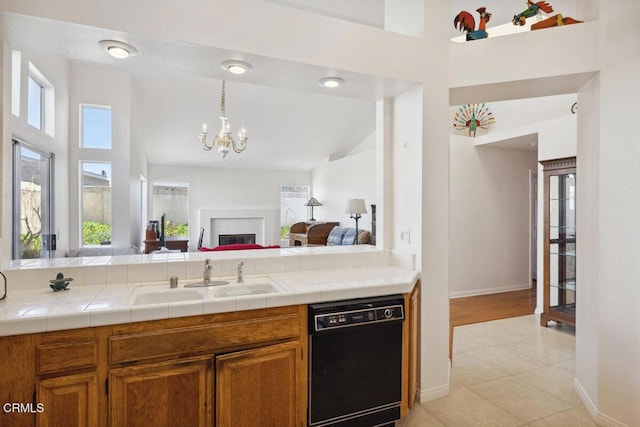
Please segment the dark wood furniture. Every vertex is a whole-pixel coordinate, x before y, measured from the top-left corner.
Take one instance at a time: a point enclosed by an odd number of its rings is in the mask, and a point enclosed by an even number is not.
[[[543,287],[544,299],[543,312],[540,318],[541,325],[546,326],[549,320],[575,325],[576,293],[576,164],[575,157],[551,160],[542,162],[544,174],[544,274]]]
[[[311,223],[307,222],[299,222],[291,225],[289,236],[289,246],[296,246],[319,245],[326,245],[328,235],[333,228],[339,224],[339,222],[315,222]]]
[[[179,250],[182,252],[188,252],[188,239],[181,237],[167,237],[165,240],[165,247],[170,250]],[[144,253],[147,254],[160,249],[160,242],[157,238],[152,240],[145,240],[144,243],[145,246]]]

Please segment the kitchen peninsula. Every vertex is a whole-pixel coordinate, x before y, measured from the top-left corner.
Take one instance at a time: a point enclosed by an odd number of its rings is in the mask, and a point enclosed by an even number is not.
[[[27,426],[64,420],[65,425],[131,425],[179,416],[185,425],[248,425],[256,412],[280,425],[304,426],[307,412],[308,344],[307,304],[361,297],[404,294],[406,317],[403,327],[403,415],[412,401],[415,385],[415,347],[417,304],[418,275],[407,258],[368,246],[331,248],[288,248],[238,253],[174,253],[104,258],[58,261],[42,261],[39,269],[23,265],[8,271],[10,286],[8,299],[0,303],[0,355],[3,359],[1,397],[3,401],[44,404],[44,412],[34,414],[10,413],[10,425]],[[274,288],[268,293],[214,295],[215,289],[206,289],[195,299],[157,302],[137,299],[151,289],[156,296],[188,290],[182,284],[201,280],[205,259],[211,257],[215,279],[229,280],[228,289],[244,289],[267,280]],[[52,292],[42,280],[58,270],[75,279],[68,291]],[[244,262],[245,288],[234,288],[238,261]],[[171,275],[180,278],[177,290],[168,286]],[[176,392],[185,399],[170,398]]]

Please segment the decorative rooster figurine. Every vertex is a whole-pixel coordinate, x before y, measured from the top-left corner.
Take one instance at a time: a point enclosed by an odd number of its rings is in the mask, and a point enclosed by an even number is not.
[[[454,27],[459,30],[467,33],[466,36],[466,41],[487,38],[488,34],[486,31],[486,23],[488,23],[491,17],[491,13],[486,12],[486,7],[481,7],[476,10],[479,14],[480,18],[478,30],[474,31],[475,27],[475,21],[472,15],[466,11],[462,11],[454,18]]]
[[[512,21],[513,25],[517,25],[524,26],[526,22],[526,18],[533,17],[541,11],[545,13],[549,13],[553,12],[553,8],[548,2],[544,1],[539,1],[535,3],[531,0],[527,0],[527,9],[524,11],[514,16]]]

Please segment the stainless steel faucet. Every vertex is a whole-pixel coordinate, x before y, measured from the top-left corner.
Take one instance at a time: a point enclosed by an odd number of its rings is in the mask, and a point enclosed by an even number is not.
[[[244,263],[243,261],[239,261],[237,265],[237,273],[238,275],[236,283],[244,283],[243,276],[243,267]]]
[[[210,284],[211,280],[211,276],[213,268],[212,264],[211,263],[211,259],[206,259],[205,262],[205,268],[203,274],[203,283],[206,287]]]

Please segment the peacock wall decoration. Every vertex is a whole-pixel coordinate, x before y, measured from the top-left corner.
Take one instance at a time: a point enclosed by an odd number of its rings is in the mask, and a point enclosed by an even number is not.
[[[477,104],[466,104],[462,106],[456,111],[453,122],[453,125],[456,130],[468,130],[468,137],[475,137],[478,129],[487,130],[491,128],[495,123],[495,119],[489,107],[486,103],[479,103]]]

